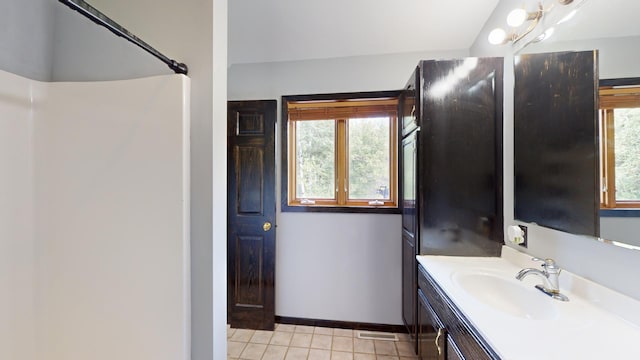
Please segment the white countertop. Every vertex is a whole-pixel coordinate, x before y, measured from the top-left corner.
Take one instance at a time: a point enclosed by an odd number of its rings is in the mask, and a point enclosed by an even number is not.
[[[417,259],[459,309],[482,335],[498,355],[504,360],[549,359],[640,359],[640,301],[631,298],[563,270],[560,276],[560,289],[571,301],[565,302],[555,300],[534,288],[542,279],[530,275],[521,282],[515,279],[516,273],[523,268],[540,268],[540,263],[532,261],[530,256],[503,245],[502,257],[469,257],[420,255]],[[522,314],[511,311],[512,299],[507,299],[505,294],[482,292],[480,297],[490,300],[484,301],[460,286],[460,274],[481,274],[501,278],[510,286],[517,286],[525,288],[521,293],[544,308],[545,312],[541,316]]]

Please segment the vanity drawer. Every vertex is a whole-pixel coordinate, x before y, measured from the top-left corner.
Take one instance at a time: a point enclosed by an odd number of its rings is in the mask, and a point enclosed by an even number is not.
[[[429,304],[438,317],[444,323],[448,335],[451,339],[452,346],[447,346],[448,349],[447,358],[451,359],[484,360],[494,360],[500,358],[491,349],[463,315],[457,309],[430,277],[425,269],[420,264],[418,274],[418,285]]]

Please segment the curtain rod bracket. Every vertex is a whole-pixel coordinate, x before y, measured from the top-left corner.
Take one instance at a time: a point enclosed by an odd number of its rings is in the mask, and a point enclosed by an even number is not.
[[[178,62],[174,60],[173,59],[169,65],[169,66],[174,72],[178,74],[182,74],[187,75],[188,73],[188,68],[186,64],[182,63],[178,63]]]

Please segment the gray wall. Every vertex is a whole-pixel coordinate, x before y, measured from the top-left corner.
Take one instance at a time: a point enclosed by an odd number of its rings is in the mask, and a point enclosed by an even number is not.
[[[35,80],[46,81],[51,80],[52,68],[52,59],[54,12],[54,2],[50,0],[6,1],[0,1],[0,69]]]
[[[51,80],[56,81],[87,81],[118,80],[173,73],[167,66],[138,47],[122,38],[116,36],[105,28],[94,23],[61,3],[55,2],[55,19],[51,66]],[[154,47],[158,45],[150,44]],[[162,52],[161,48],[157,49]]]

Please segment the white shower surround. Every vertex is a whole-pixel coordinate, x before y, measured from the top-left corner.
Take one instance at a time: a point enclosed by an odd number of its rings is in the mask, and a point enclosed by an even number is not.
[[[32,360],[121,359],[189,359],[190,343],[189,181],[189,79],[181,74],[122,81],[79,83],[42,83],[0,71],[0,295],[0,359]]]

